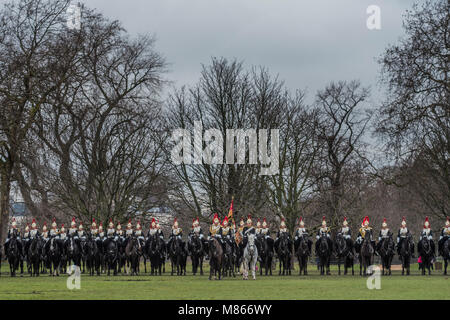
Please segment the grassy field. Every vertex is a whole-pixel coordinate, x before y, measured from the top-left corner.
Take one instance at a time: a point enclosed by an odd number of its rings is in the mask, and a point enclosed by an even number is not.
[[[401,276],[401,271],[393,271],[393,275],[389,277],[381,277],[381,290],[369,290],[366,286],[367,278],[359,276],[359,266],[354,270],[358,270],[358,275],[337,276],[337,268],[332,268],[332,275],[326,276],[320,276],[313,264],[309,267],[310,276],[298,276],[298,269],[290,276],[278,276],[278,272],[271,276],[257,276],[257,280],[243,281],[239,275],[234,278],[227,278],[220,281],[209,281],[207,275],[201,276],[192,276],[189,265],[187,276],[170,276],[169,272],[162,276],[141,275],[132,277],[123,275],[119,275],[115,277],[102,275],[93,277],[83,274],[81,278],[81,290],[68,290],[66,284],[68,276],[52,277],[44,274],[37,278],[32,278],[27,275],[22,277],[10,278],[8,265],[4,263],[2,267],[2,273],[0,277],[0,300],[20,299],[75,299],[79,300],[92,299],[232,299],[246,300],[251,299],[300,300],[321,299],[436,299],[450,299],[450,281],[448,276],[443,276],[441,271],[434,271],[431,276],[421,276],[418,272],[417,264],[412,266],[412,276]]]

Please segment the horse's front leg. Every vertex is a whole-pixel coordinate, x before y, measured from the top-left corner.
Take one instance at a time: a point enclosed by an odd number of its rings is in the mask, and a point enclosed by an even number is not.
[[[338,275],[341,275],[340,265],[341,263],[339,262],[341,262],[339,257],[338,260]],[[344,267],[345,269],[345,266]]]

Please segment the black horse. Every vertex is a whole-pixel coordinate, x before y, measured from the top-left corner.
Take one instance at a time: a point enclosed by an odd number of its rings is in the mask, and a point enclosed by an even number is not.
[[[410,234],[402,241],[400,249],[400,258],[402,262],[402,275],[404,275],[406,268],[406,274],[409,275],[410,273],[410,267],[411,257],[413,256],[414,252],[414,244],[412,240],[412,236]]]
[[[113,239],[106,239],[104,244],[105,256],[105,260],[107,268],[107,273],[109,277],[112,268],[113,271],[113,275],[116,276],[118,271],[118,264],[119,260],[118,245]]]
[[[209,280],[212,280],[212,276],[214,275],[214,279],[216,279],[216,273],[218,273],[219,280],[221,280],[221,275],[223,260],[223,250],[222,246],[218,241],[216,238],[212,237],[209,241],[208,243],[210,263],[210,271]]]
[[[197,234],[193,234],[190,238],[188,244],[188,251],[191,257],[192,265],[192,271],[193,275],[196,275],[198,269],[200,269],[200,275],[203,275],[203,261],[205,252],[204,249],[203,243],[199,236]]]
[[[137,237],[133,235],[127,238],[125,248],[125,255],[127,260],[127,264],[131,269],[131,275],[138,275],[139,253],[139,245]]]
[[[319,264],[320,274],[323,275],[325,274],[330,275],[330,264],[331,252],[332,248],[329,247],[329,243],[326,234],[322,234],[318,239],[318,243],[316,247],[316,255],[318,256],[319,260]]]
[[[118,253],[118,272],[121,273],[122,267],[125,271],[126,260],[127,261],[125,253],[126,240],[122,237],[119,237],[117,241]]]
[[[61,255],[62,251],[60,245],[55,237],[52,237],[49,241],[48,239],[47,248],[47,255],[50,265],[50,271],[53,267],[53,272],[49,274],[55,276],[59,276],[61,259]]]
[[[311,254],[310,240],[308,235],[306,234],[302,234],[294,243],[295,255],[296,255],[299,262],[299,274],[300,276],[302,272],[302,270],[304,275],[308,275],[307,268],[308,259]]]
[[[176,237],[174,237],[170,243],[169,250],[169,258],[170,256],[172,270],[171,271],[171,275],[173,275],[175,268],[177,272],[177,275],[186,275],[186,263],[187,255],[185,250],[184,249],[182,240]]]
[[[351,245],[351,240],[347,241],[344,237],[342,233],[338,233],[335,240],[334,245],[335,252],[338,259],[338,274],[341,275],[341,259],[344,263],[344,275],[348,274],[348,270],[351,266],[352,271],[352,275],[354,275],[354,257],[353,248]]]
[[[367,273],[367,269],[371,266],[373,262],[373,258],[375,251],[375,249],[373,243],[373,235],[371,231],[366,231],[366,232],[360,247],[359,257],[360,267],[360,274],[365,276],[369,273]]]
[[[442,245],[442,254],[444,261],[444,275],[448,275],[447,274],[448,261],[450,261],[450,238],[448,238]]]
[[[10,273],[11,277],[15,277],[16,275],[16,271],[19,267],[20,259],[21,259],[20,246],[19,242],[16,237],[11,237],[9,242],[8,245],[7,254],[6,254],[10,267]]]
[[[277,243],[277,253],[279,261],[279,275],[291,275],[291,252],[292,250],[289,242],[288,235],[285,233],[281,233]]]
[[[232,277],[231,276],[235,277],[235,273],[234,266],[235,265],[233,247],[231,243],[225,239],[224,242],[223,249],[224,247],[224,253],[223,257],[224,257],[223,265],[223,270],[222,274],[224,277],[228,276]]]
[[[265,236],[263,235],[258,235],[257,237],[257,241],[260,245],[258,251],[258,257],[260,261],[260,275],[262,275],[263,271],[263,269],[265,269],[265,273],[266,277],[270,272],[270,275],[272,275],[272,264],[274,253],[274,241],[271,237],[265,238]]]
[[[42,238],[38,236],[37,236],[31,240],[30,241],[28,248],[28,260],[30,264],[30,268],[29,269],[31,276],[39,276],[40,272],[40,265],[42,256],[42,252],[44,244]]]
[[[392,233],[389,232],[389,233],[387,238],[383,238],[380,243],[378,252],[381,257],[382,265],[382,275],[390,275],[392,274],[391,269],[392,260],[394,256],[395,252],[395,247],[394,242],[392,237]]]
[[[66,242],[65,243],[65,251],[67,255],[67,260],[69,264],[73,263],[73,265],[80,267],[81,267],[81,262],[82,256],[80,244],[72,237],[74,236],[69,236]]]
[[[425,275],[425,269],[428,269],[428,274],[431,275],[431,270],[430,270],[432,262],[432,259],[434,255],[431,244],[430,240],[425,236],[418,242],[418,254],[421,256],[422,260],[422,265],[421,267],[422,271],[422,275]]]
[[[97,245],[97,242],[93,239],[91,235],[89,235],[84,247],[85,251],[86,261],[86,265],[90,276],[93,276],[96,272],[99,277],[100,274],[100,266],[101,264],[100,251]]]
[[[162,275],[161,271],[163,263],[164,257],[164,241],[156,234],[155,234],[148,237],[145,247],[146,247],[147,256],[149,257],[151,269],[151,275],[158,275],[156,274]]]

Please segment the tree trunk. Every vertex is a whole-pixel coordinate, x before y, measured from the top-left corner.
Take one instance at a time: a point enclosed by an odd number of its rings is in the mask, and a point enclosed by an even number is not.
[[[11,185],[12,171],[12,165],[10,161],[6,161],[0,171],[1,178],[0,183],[0,244],[4,244],[6,237],[8,228],[9,216],[9,211],[10,207],[9,205]]]

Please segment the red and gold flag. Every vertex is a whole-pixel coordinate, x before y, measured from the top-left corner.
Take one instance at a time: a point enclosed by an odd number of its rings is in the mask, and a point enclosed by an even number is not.
[[[230,208],[229,211],[228,216],[227,216],[230,221],[231,218],[232,222],[234,222],[233,213],[233,205],[234,197],[233,195],[231,202]]]

